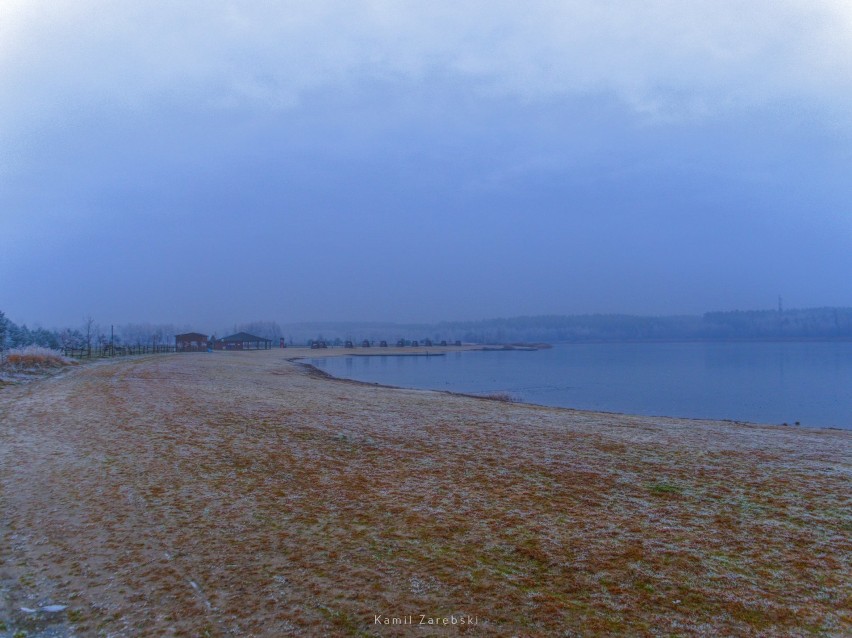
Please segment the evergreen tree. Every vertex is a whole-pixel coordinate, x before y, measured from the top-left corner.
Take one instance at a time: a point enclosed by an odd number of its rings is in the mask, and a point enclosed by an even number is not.
[[[1,362],[4,355],[6,347],[7,331],[7,320],[3,311],[0,311],[0,360]]]

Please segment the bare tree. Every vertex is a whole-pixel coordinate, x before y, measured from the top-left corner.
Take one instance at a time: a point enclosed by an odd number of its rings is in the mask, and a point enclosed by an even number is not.
[[[92,342],[98,332],[98,328],[93,318],[89,314],[84,320],[83,329],[83,333],[87,350],[87,355],[90,359],[92,352]]]
[[[65,350],[82,347],[84,343],[83,337],[78,330],[63,329],[59,334],[59,342],[61,347]]]
[[[0,311],[0,364],[5,363],[5,349],[7,333],[7,324],[4,312]]]

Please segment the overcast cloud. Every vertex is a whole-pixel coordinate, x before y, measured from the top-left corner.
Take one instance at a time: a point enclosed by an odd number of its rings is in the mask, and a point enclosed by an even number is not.
[[[529,314],[596,312],[675,313],[772,306],[778,293],[794,306],[852,305],[852,5],[845,1],[471,2],[149,3],[23,1],[0,4],[0,307],[16,322],[74,326],[88,313],[102,322],[186,321],[207,329],[252,319],[429,321]]]

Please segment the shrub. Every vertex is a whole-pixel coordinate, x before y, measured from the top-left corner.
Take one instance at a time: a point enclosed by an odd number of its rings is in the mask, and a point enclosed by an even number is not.
[[[491,400],[509,403],[513,403],[518,400],[508,392],[495,392],[493,393],[479,395],[483,398]]]
[[[62,367],[73,363],[66,358],[58,351],[38,346],[26,346],[19,348],[11,349],[6,354],[6,366],[15,370],[30,369],[37,369]]]

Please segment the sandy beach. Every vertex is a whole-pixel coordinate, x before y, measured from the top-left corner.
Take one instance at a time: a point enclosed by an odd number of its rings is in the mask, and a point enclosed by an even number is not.
[[[163,355],[82,365],[47,379],[0,389],[0,637],[22,629],[29,636],[417,636],[469,634],[487,636],[842,636],[852,634],[852,518],[852,432],[615,415],[531,406],[427,391],[393,389],[331,379],[289,358],[340,352],[277,350]]]

